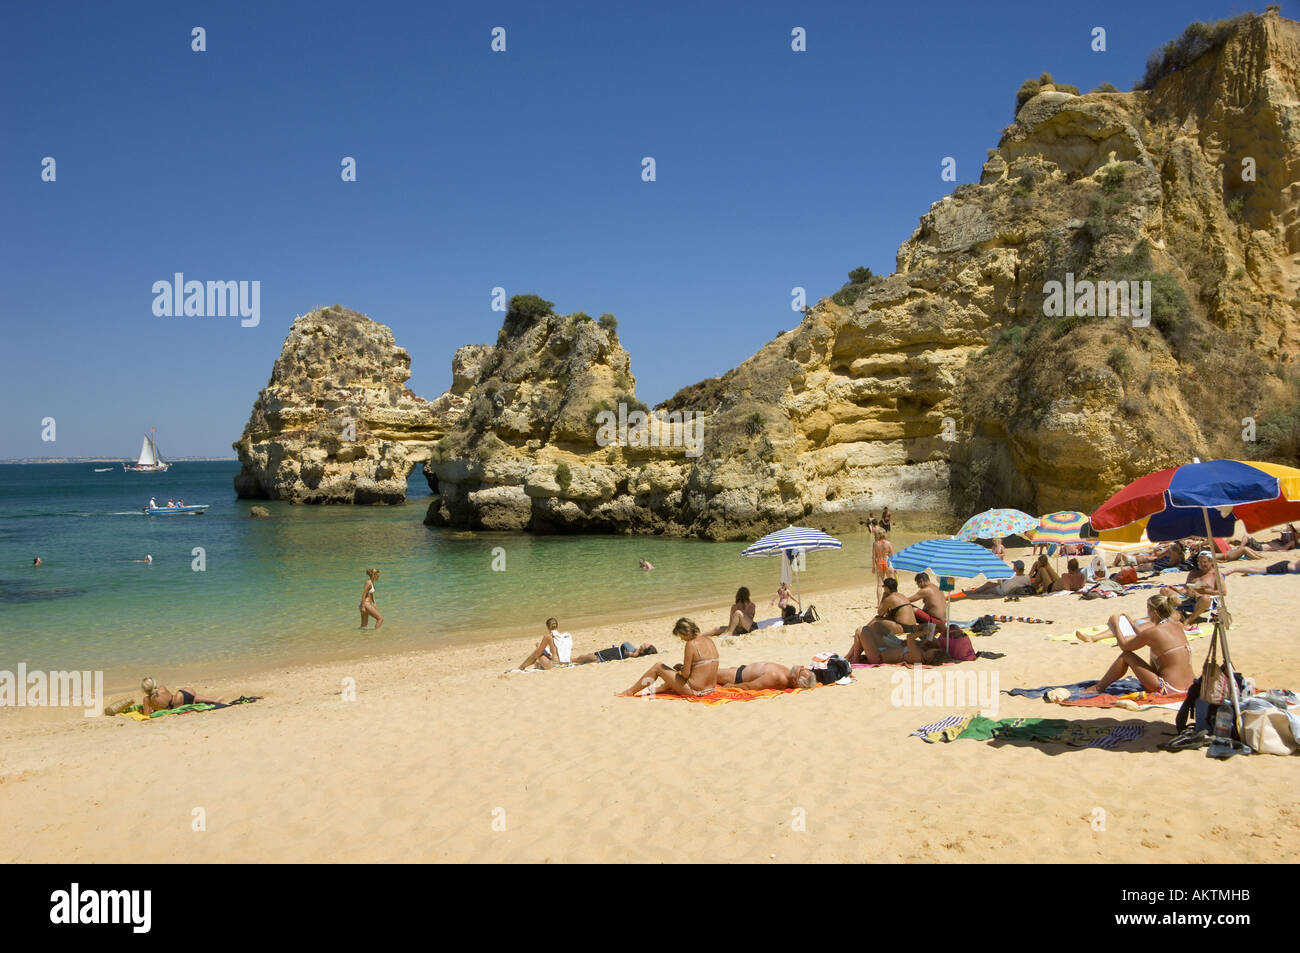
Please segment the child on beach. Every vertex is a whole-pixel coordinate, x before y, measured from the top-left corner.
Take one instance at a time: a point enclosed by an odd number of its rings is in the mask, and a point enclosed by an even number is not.
[[[383,618],[375,604],[375,582],[379,576],[379,569],[366,569],[367,581],[364,587],[359,607],[361,618],[361,629],[367,629],[368,618],[372,617],[376,620],[375,631],[379,630],[383,623]]]
[[[713,692],[717,683],[719,655],[716,645],[708,635],[702,634],[697,624],[684,617],[678,619],[672,633],[685,642],[684,659],[680,666],[671,667],[663,663],[651,666],[628,690],[617,694],[621,696],[633,696],[648,688],[653,695],[659,682],[663,682],[663,689],[674,694],[696,696],[709,694]]]
[[[769,606],[776,604],[784,612],[786,607],[796,603],[788,587],[787,583],[782,582],[779,587],[773,600],[769,604]]]

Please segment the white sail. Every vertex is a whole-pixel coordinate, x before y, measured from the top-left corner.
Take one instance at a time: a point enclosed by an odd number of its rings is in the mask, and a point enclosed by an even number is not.
[[[153,446],[147,435],[143,439],[141,450],[138,462],[138,466],[156,466],[158,463]]]

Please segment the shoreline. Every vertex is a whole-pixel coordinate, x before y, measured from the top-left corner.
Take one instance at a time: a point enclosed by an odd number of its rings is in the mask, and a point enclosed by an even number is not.
[[[1047,849],[1082,863],[1209,862],[1230,844],[1242,863],[1287,861],[1300,837],[1300,812],[1294,808],[1294,762],[1262,755],[1220,763],[1199,752],[1164,753],[1155,747],[1173,732],[1174,711],[1068,708],[999,693],[997,717],[1037,717],[1141,728],[1140,738],[1111,750],[965,740],[931,745],[909,734],[923,724],[979,705],[900,703],[895,695],[902,668],[859,669],[851,685],[721,706],[613,697],[656,661],[677,662],[682,643],[668,634],[679,610],[628,622],[567,628],[581,652],[625,641],[656,643],[658,657],[507,675],[537,640],[509,638],[218,675],[212,667],[149,673],[173,690],[195,675],[193,688],[213,696],[263,695],[258,704],[139,722],[123,717],[88,718],[68,709],[0,709],[0,857],[9,862],[162,862],[183,850],[192,862],[607,862],[620,861],[879,862],[1039,862]],[[1115,612],[1141,613],[1147,590],[1089,602],[1072,595],[976,600],[953,615],[1016,614],[1055,619],[1055,625],[1008,623],[973,647],[1002,655],[945,670],[988,680],[1000,690],[1097,678],[1117,652],[1113,646],[1056,642],[1043,637],[1100,622]],[[1233,661],[1261,687],[1298,687],[1295,637],[1275,620],[1300,612],[1300,577],[1234,576],[1230,581]],[[716,640],[723,666],[757,662],[806,663],[816,651],[843,652],[875,600],[870,584],[808,589],[823,621]],[[1193,666],[1203,663],[1209,639],[1192,640]],[[712,609],[695,621],[716,626],[725,610]],[[1169,791],[1180,791],[1178,817],[1169,815]],[[191,826],[198,808],[206,819],[202,834]],[[355,701],[344,700],[345,678],[355,688]]]

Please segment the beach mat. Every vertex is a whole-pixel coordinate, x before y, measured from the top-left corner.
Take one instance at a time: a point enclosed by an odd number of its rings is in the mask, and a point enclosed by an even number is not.
[[[1095,725],[1089,722],[1038,718],[1010,718],[995,720],[978,715],[953,715],[914,730],[909,736],[920,737],[928,743],[968,740],[1011,742],[1015,741],[1110,749],[1141,737],[1145,726],[1138,724]]]
[[[1113,683],[1107,693],[1097,693],[1089,690],[1098,683],[1094,680],[1054,686],[1046,686],[1035,688],[1017,688],[1004,692],[1010,695],[1044,699],[1048,692],[1057,689],[1065,689],[1070,693],[1069,697],[1054,702],[1063,706],[1106,708],[1122,708],[1130,710],[1145,710],[1155,708],[1179,709],[1187,692],[1151,693],[1146,691],[1135,677],[1126,677]]]
[[[175,708],[154,711],[149,715],[144,715],[140,705],[134,705],[118,714],[140,722],[146,722],[163,716],[193,712],[201,712],[227,708],[233,706],[253,703],[260,700],[263,696],[242,696],[232,701],[224,704],[197,703],[179,706]]]

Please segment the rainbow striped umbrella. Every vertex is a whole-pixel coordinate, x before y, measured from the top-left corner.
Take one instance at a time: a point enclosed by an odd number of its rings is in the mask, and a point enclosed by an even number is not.
[[[1040,520],[1019,510],[1003,508],[1004,509],[991,509],[970,518],[956,535],[956,539],[963,540],[1005,538],[1014,535],[1026,535],[1038,527]]]
[[[1033,533],[1033,543],[1038,544],[1072,544],[1084,542],[1083,530],[1089,520],[1087,514],[1076,511],[1060,511],[1041,516],[1038,527]]]

